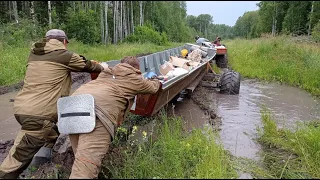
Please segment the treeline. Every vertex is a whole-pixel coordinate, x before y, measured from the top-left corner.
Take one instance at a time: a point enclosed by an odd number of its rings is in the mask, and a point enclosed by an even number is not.
[[[35,36],[43,35],[44,31],[50,28],[60,28],[65,30],[68,34],[70,38],[75,38],[85,43],[102,43],[106,44],[127,41],[144,41],[139,34],[140,33],[149,37],[151,41],[158,43],[167,41],[180,42],[185,42],[193,38],[195,33],[188,27],[186,19],[186,1],[0,1],[0,21],[2,25],[2,37],[13,36],[14,38],[17,30],[21,34],[25,34]],[[27,32],[21,32],[22,30],[16,27],[24,27]]]
[[[16,44],[40,37],[50,28],[57,28],[64,29],[70,38],[74,38],[88,44],[94,43],[111,44],[116,44],[122,42],[150,42],[158,44],[164,44],[169,41],[176,42],[193,42],[195,34],[213,41],[218,35],[224,39],[231,39],[235,37],[254,38],[259,37],[264,34],[281,35],[279,34],[300,35],[311,35],[320,40],[320,1],[262,1],[257,4],[260,10],[247,12],[238,18],[235,25],[233,27],[223,24],[214,24],[214,20],[212,16],[208,14],[202,14],[198,16],[187,15],[186,10],[186,1],[0,1],[0,40],[9,44]]]
[[[256,11],[252,11],[244,13],[244,15],[239,17],[234,27],[234,35],[242,37],[251,38],[260,37],[261,35],[266,33],[271,34],[274,36],[284,34],[296,36],[299,35],[311,35],[316,38],[320,33],[320,1],[262,1],[257,4],[260,9]]]

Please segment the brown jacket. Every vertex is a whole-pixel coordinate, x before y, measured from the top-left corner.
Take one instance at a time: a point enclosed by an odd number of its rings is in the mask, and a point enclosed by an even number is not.
[[[83,85],[71,95],[90,94],[94,97],[95,101],[96,110],[95,111],[97,116],[106,127],[112,136],[114,136],[114,126],[119,126],[123,121],[128,111],[131,107],[133,103],[134,97],[138,94],[152,94],[157,92],[160,86],[160,82],[157,80],[151,80],[143,79],[140,70],[137,69],[128,64],[124,63],[120,63],[113,67],[114,68],[107,69],[101,72],[96,80],[91,81]],[[109,124],[111,120],[112,124]]]
[[[28,60],[26,73],[25,75],[23,88],[16,96],[14,104],[14,113],[20,125],[27,117],[34,119],[44,119],[51,120],[55,122],[57,121],[57,105],[56,105],[58,98],[69,95],[70,93],[72,81],[70,71],[79,72],[100,72],[104,69],[101,65],[92,63],[85,60],[77,54],[71,52],[66,49],[63,43],[55,39],[48,40],[50,41],[43,40],[34,44],[34,46],[31,50]]]

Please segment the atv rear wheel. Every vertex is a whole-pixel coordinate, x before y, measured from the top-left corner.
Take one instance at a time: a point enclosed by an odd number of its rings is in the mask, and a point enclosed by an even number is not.
[[[236,95],[234,94],[239,94],[240,88],[240,79],[241,81],[240,73],[233,71],[229,71],[222,74],[224,75],[221,76],[219,84],[220,88],[220,93],[227,94]]]
[[[227,68],[228,63],[227,56],[226,54],[222,55],[216,55],[216,56],[215,58],[217,67],[222,68]]]

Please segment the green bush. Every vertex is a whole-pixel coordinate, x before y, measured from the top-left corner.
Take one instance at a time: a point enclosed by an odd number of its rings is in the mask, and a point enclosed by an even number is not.
[[[35,26],[33,25],[32,20],[25,19],[21,19],[18,23],[11,23],[1,24],[0,27],[0,36],[1,42],[3,45],[16,46],[24,46],[29,42],[39,38],[42,37],[45,30],[37,25]]]
[[[153,29],[152,27],[148,26],[139,26],[135,27],[135,33],[127,37],[124,41],[125,42],[131,42],[148,43],[146,42],[154,43],[159,45],[163,45],[168,44],[168,38],[166,33],[165,32],[161,33],[158,32]]]
[[[90,10],[87,12],[80,10],[79,12],[75,12],[72,10],[67,11],[69,12],[68,16],[69,18],[66,23],[62,28],[65,29],[66,33],[68,36],[68,38],[74,38],[86,44],[92,44],[96,42],[99,42],[100,38],[99,22],[98,17],[99,17],[97,13],[92,10]]]
[[[312,34],[313,39],[318,42],[320,42],[320,20],[315,26],[313,29]]]

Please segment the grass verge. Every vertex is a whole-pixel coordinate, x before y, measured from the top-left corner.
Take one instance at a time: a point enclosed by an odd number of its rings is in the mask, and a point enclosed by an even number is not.
[[[108,160],[104,161],[103,173],[108,171],[109,177],[118,179],[127,178],[179,178],[236,178],[237,174],[232,166],[230,155],[223,149],[222,145],[217,145],[215,141],[216,134],[209,130],[204,132],[199,129],[193,131],[189,134],[183,130],[183,122],[180,118],[167,117],[163,115],[157,118],[161,123],[156,133],[157,138],[154,141],[151,137],[148,141],[135,146],[127,146],[116,152],[118,158],[112,157]]]
[[[264,166],[268,172],[269,175],[274,178],[282,178],[286,179],[299,178],[297,179],[306,178],[313,178],[320,179],[320,125],[319,121],[315,121],[304,124],[300,123],[296,130],[292,131],[285,129],[278,129],[275,122],[268,111],[264,111],[262,114],[263,129],[259,129],[260,136],[258,141],[261,143],[265,153],[263,160]]]
[[[109,46],[101,45],[87,45],[77,41],[71,40],[68,46],[69,50],[79,54],[84,55],[88,59],[93,59],[99,61],[104,61],[115,60],[120,59],[125,56],[133,56],[144,53],[151,53],[183,45],[183,43],[169,43],[168,45],[162,46],[150,43],[138,44],[140,43],[132,43],[130,44],[124,43],[117,45],[107,45]],[[26,69],[27,59],[30,51],[30,47],[12,46],[6,46],[0,45],[0,53],[1,55],[0,60],[1,64],[0,69],[0,86],[13,84],[19,82],[23,79]]]
[[[250,78],[256,78],[270,81],[275,80],[302,88],[317,96],[320,96],[320,44],[312,44],[305,42],[297,42],[287,37],[270,37],[268,38],[261,38],[250,40],[239,39],[227,41],[225,43],[228,49],[229,62],[233,69],[241,73],[242,76]]]

